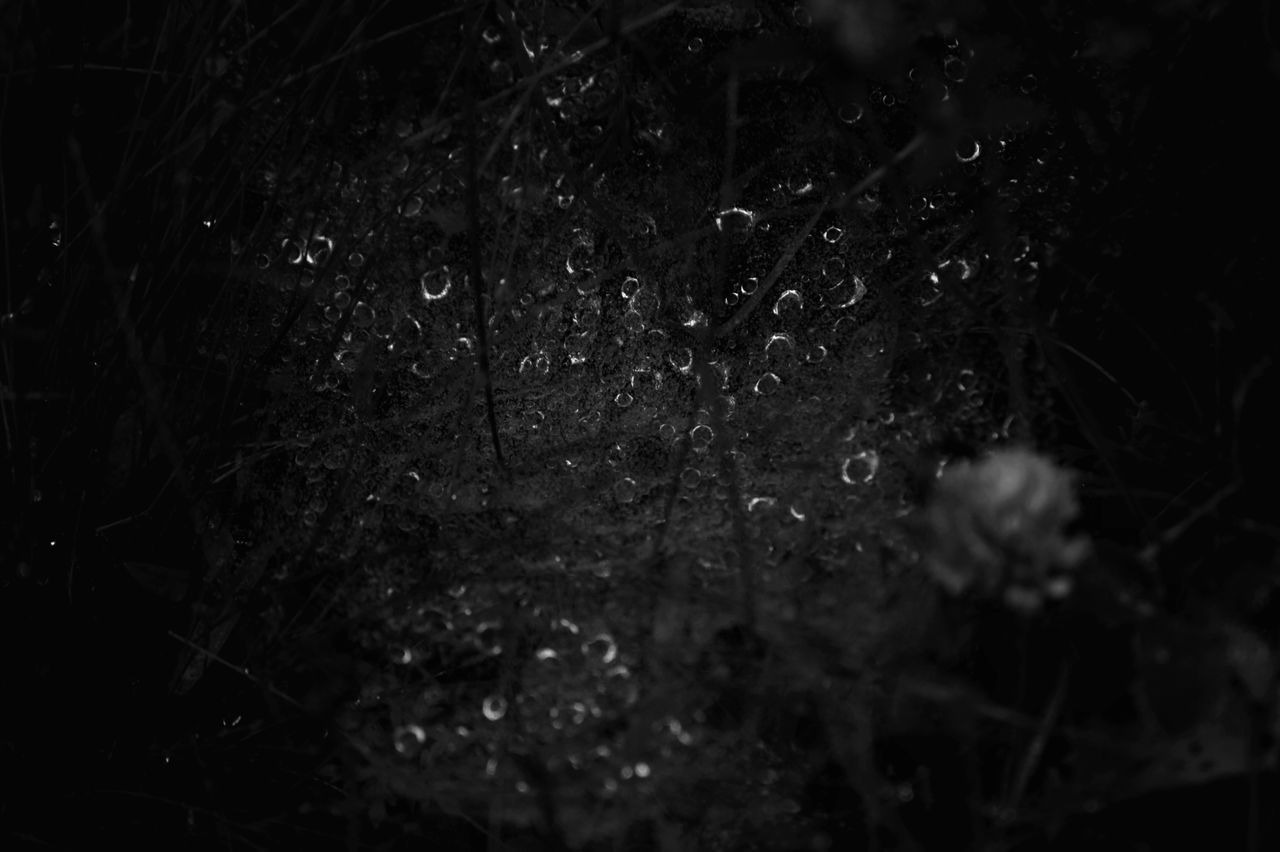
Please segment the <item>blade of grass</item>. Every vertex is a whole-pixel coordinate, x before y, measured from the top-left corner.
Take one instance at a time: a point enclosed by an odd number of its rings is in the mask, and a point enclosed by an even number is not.
[[[473,316],[477,348],[477,363],[484,392],[487,421],[497,464],[504,477],[510,475],[503,455],[496,417],[491,369],[485,285],[483,277],[479,191],[480,169],[477,134],[476,81],[480,71],[476,58],[476,45],[487,6],[487,2],[477,16],[464,48],[469,70],[464,95],[464,121],[466,136],[465,152],[467,176],[465,197],[468,235],[468,257],[473,305]]]

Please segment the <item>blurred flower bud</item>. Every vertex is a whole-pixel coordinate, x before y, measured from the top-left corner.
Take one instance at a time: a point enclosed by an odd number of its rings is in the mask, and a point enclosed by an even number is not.
[[[1089,552],[1088,539],[1067,536],[1065,529],[1078,513],[1070,473],[1054,466],[1050,461],[1024,448],[995,451],[980,461],[959,463],[945,472],[937,484],[923,518],[925,563],[933,578],[950,594],[1002,599],[1010,608],[1027,613],[1038,611],[1046,598],[1061,599],[1071,592],[1073,570]]]

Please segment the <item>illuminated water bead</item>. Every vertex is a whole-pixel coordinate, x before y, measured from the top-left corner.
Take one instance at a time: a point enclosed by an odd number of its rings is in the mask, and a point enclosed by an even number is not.
[[[798,291],[793,289],[789,289],[781,293],[775,303],[772,310],[775,316],[782,316],[785,312],[789,313],[798,310],[803,307],[803,299]]]
[[[693,358],[693,352],[689,347],[684,347],[667,353],[666,357],[669,364],[678,371],[685,374],[691,370]]]
[[[613,663],[617,657],[618,651],[616,643],[610,633],[602,632],[593,636],[581,645],[581,651],[584,656],[594,658],[606,665]]]
[[[334,242],[330,237],[316,235],[310,240],[305,257],[306,263],[311,266],[321,265],[329,258]]]
[[[842,482],[852,485],[858,482],[869,483],[873,480],[878,470],[879,462],[878,454],[871,449],[843,459],[840,473]]]
[[[426,272],[420,278],[420,291],[423,299],[428,302],[437,301],[448,295],[452,284],[449,268],[445,266],[439,269]]]
[[[497,721],[505,716],[508,705],[507,700],[501,696],[491,695],[485,698],[482,703],[482,712],[485,718],[490,721]]]
[[[868,291],[865,284],[860,277],[854,276],[841,286],[833,290],[829,296],[832,306],[838,309],[851,307],[861,301]]]
[[[630,503],[635,499],[637,492],[637,487],[635,481],[629,477],[625,477],[618,482],[615,486],[615,494],[619,502],[624,503]]]
[[[283,239],[281,245],[282,250],[288,263],[292,265],[296,265],[301,263],[305,254],[301,241],[288,239]]]
[[[766,372],[760,376],[754,385],[753,389],[756,394],[764,396],[772,394],[781,385],[781,381],[777,375],[771,372]]]
[[[756,220],[756,213],[742,208],[731,208],[719,212],[716,216],[715,222],[718,230],[732,234],[746,234],[754,227]]]
[[[956,150],[956,158],[959,162],[966,163],[975,161],[981,155],[981,147],[978,141],[971,137],[964,137],[958,144]]]
[[[792,357],[795,344],[791,336],[784,333],[773,333],[766,343],[764,349],[765,357],[772,363],[789,361]]]
[[[422,727],[416,724],[409,724],[396,729],[393,740],[396,751],[401,754],[412,754],[426,740],[426,732]]]

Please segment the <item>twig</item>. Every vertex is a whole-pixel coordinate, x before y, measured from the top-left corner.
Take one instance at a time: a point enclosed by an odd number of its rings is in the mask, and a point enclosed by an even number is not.
[[[958,701],[965,701],[965,707],[981,717],[1023,730],[1039,730],[1043,722],[1027,715],[974,697],[962,690],[948,687],[917,676],[904,676],[898,682],[902,690],[917,697],[940,704],[951,704]],[[1144,756],[1144,752],[1133,743],[1127,743],[1073,727],[1063,726],[1058,728],[1063,736],[1073,741],[1119,756],[1135,758]]]
[[[1202,518],[1214,511],[1225,500],[1239,490],[1241,482],[1237,480],[1223,487],[1179,523],[1169,528],[1155,541],[1144,547],[1139,556],[1145,562],[1152,562],[1161,550],[1167,547],[1183,535],[1193,525]]]
[[[235,665],[218,654],[195,643],[169,629],[166,633],[172,638],[196,652],[226,667],[252,682],[264,686],[275,695],[296,708],[305,712],[305,707],[298,701],[271,684],[265,682],[251,673],[248,667]]]
[[[1061,670],[1055,691],[1041,721],[1034,738],[1028,746],[1015,783],[1006,801],[1007,812],[1015,813],[1026,791],[1032,775],[1039,764],[1049,737],[1060,717],[1071,675],[1071,667],[1069,663]]]

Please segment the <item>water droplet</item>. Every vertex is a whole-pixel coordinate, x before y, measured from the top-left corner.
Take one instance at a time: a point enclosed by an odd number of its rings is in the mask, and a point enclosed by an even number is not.
[[[859,121],[863,115],[863,109],[861,105],[853,103],[843,105],[838,112],[839,119],[848,124],[853,124]]]
[[[442,299],[448,295],[452,284],[450,272],[446,265],[440,268],[423,273],[420,279],[420,292],[425,301],[430,302]]]
[[[691,349],[687,347],[683,347],[667,353],[667,360],[670,365],[678,371],[685,374],[691,370],[693,358],[693,354]]]
[[[623,314],[623,324],[625,329],[630,333],[637,334],[643,331],[645,327],[644,319],[636,310],[629,310]]]
[[[879,463],[878,454],[874,451],[868,450],[843,459],[840,471],[841,480],[847,484],[852,485],[858,482],[869,483],[873,480],[878,469]]]
[[[641,287],[629,298],[629,308],[643,316],[651,316],[659,309],[659,300],[657,295],[651,288]]]
[[[629,477],[625,477],[617,482],[614,488],[615,495],[619,502],[624,503],[629,503],[633,501],[637,495],[638,489],[634,480]]]
[[[767,396],[775,392],[781,386],[781,381],[778,376],[771,372],[766,372],[755,382],[753,389],[757,395]]]
[[[864,298],[867,292],[866,286],[860,277],[854,276],[829,295],[832,306],[837,309],[842,309],[854,306]]]
[[[304,253],[301,241],[296,240],[284,239],[281,244],[281,248],[288,263],[292,265],[296,265],[301,263],[304,257]]]
[[[775,315],[780,317],[784,315],[791,316],[797,314],[803,306],[803,300],[799,292],[793,289],[789,289],[780,294],[774,305],[772,310]]]
[[[485,698],[482,703],[482,712],[485,718],[490,721],[497,721],[504,717],[507,710],[508,704],[506,699],[500,696],[494,695],[490,695]]]
[[[310,240],[305,259],[308,265],[313,266],[317,266],[322,264],[329,258],[334,242],[332,239],[324,236],[315,236]],[[295,263],[292,259],[290,262]]]
[[[409,198],[401,207],[399,213],[406,218],[416,217],[421,213],[424,203],[421,197],[415,195]]]
[[[597,660],[606,665],[613,663],[617,657],[618,651],[616,643],[610,633],[602,632],[593,636],[581,645],[581,651],[584,656]]]
[[[801,175],[788,177],[786,181],[786,188],[789,193],[796,196],[800,196],[807,195],[815,189],[813,181]]]
[[[959,162],[966,163],[975,161],[981,155],[981,147],[978,141],[971,137],[966,136],[957,144],[956,153],[956,157]]]
[[[356,328],[366,328],[372,325],[376,316],[374,309],[369,305],[362,301],[358,301],[353,310],[352,321]]]
[[[775,333],[770,336],[764,348],[764,353],[767,360],[774,365],[788,364],[793,360],[795,344],[791,336],[783,333]]]
[[[732,235],[744,235],[750,232],[755,224],[756,216],[754,212],[740,208],[731,208],[718,212],[715,220],[717,229]]]
[[[846,273],[846,264],[843,258],[836,256],[827,258],[823,263],[821,270],[822,276],[826,280],[828,289],[833,288],[837,286],[844,281]]]
[[[396,728],[394,735],[394,747],[399,754],[414,754],[426,738],[426,732],[420,725],[410,724]]]

